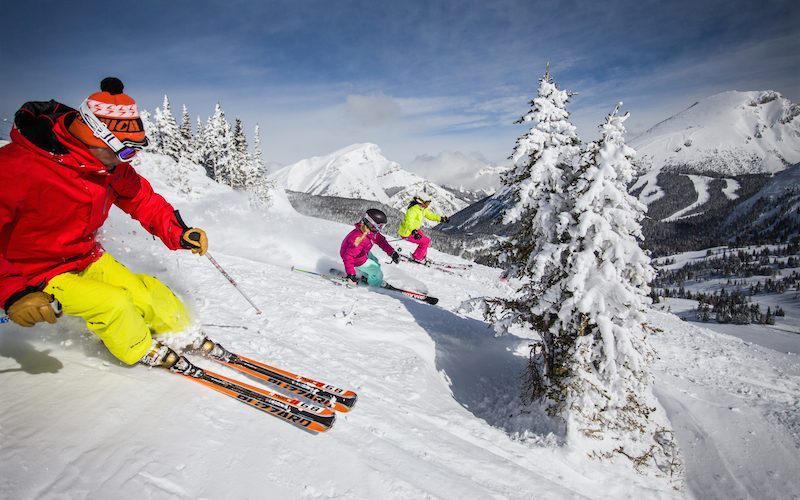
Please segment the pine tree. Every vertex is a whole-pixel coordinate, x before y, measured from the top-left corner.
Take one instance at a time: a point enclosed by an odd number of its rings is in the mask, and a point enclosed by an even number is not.
[[[201,137],[203,141],[202,146],[197,150],[201,155],[200,165],[202,165],[206,171],[206,175],[211,179],[216,180],[214,167],[215,163],[214,146],[211,139],[213,131],[212,117],[209,117],[206,122]]]
[[[155,125],[150,117],[150,113],[146,110],[141,110],[140,116],[146,136],[148,139],[148,145],[143,149],[146,151],[152,151],[157,150],[156,146],[157,136],[157,130]]]
[[[252,165],[247,148],[246,138],[244,134],[241,120],[237,117],[235,121],[232,138],[230,155],[231,159],[230,172],[230,186],[236,189],[244,189],[247,185],[249,179],[252,175],[251,171]]]
[[[259,124],[256,124],[254,131],[253,162],[256,171],[261,175],[266,176],[268,173],[266,169],[266,166],[263,160],[263,153],[261,145],[260,128]]]
[[[617,453],[627,456],[642,470],[651,467],[671,475],[680,469],[676,446],[663,416],[652,415],[656,404],[652,390],[651,366],[655,355],[646,338],[644,311],[648,303],[649,283],[655,276],[650,260],[640,247],[641,224],[646,208],[626,191],[635,173],[630,161],[635,152],[624,143],[624,122],[629,115],[619,116],[617,106],[601,127],[602,137],[584,150],[579,165],[566,190],[567,212],[560,217],[556,230],[558,241],[544,247],[534,260],[534,268],[542,270],[543,293],[531,306],[534,322],[547,333],[539,347],[545,360],[543,372],[535,362],[531,364],[532,380],[545,380],[544,384],[532,384],[532,390],[543,392],[552,403],[550,411],[564,418],[569,442],[591,438],[591,447],[598,457],[611,457]],[[549,347],[543,343],[546,338],[552,339]]]
[[[197,167],[190,159],[184,156],[185,157],[181,157],[174,169],[174,174],[172,175],[173,181],[172,185],[182,194],[186,195],[192,192],[192,184],[190,180],[190,177]]]
[[[579,151],[579,141],[575,128],[569,121],[569,114],[565,109],[572,93],[560,90],[551,78],[548,70],[539,82],[538,95],[530,103],[531,109],[515,123],[533,122],[534,126],[517,140],[511,159],[514,166],[501,178],[505,188],[511,192],[513,202],[503,213],[503,224],[519,222],[518,230],[503,247],[499,260],[507,269],[509,277],[523,277],[529,275],[530,258],[537,253],[542,245],[555,238],[554,229],[563,203],[563,192],[566,181],[565,168],[569,171]]]
[[[205,129],[198,115],[196,123],[196,133],[193,139],[191,153],[190,157],[193,163],[200,165],[204,165],[205,145],[206,147],[205,134]]]
[[[268,208],[272,204],[275,194],[276,184],[271,180],[268,177],[265,165],[263,161],[263,153],[261,147],[260,128],[257,123],[254,132],[254,138],[253,157],[250,163],[251,167],[248,171],[248,175],[245,182],[250,196],[250,201],[253,206],[263,208]]]
[[[542,332],[544,345],[548,350],[544,355],[549,364],[548,373],[552,373],[552,340],[546,325],[539,324],[540,319],[531,312],[531,305],[537,301],[542,292],[541,276],[547,271],[534,267],[534,259],[546,245],[557,243],[556,224],[565,204],[564,195],[567,179],[564,168],[571,172],[579,151],[579,140],[565,108],[570,96],[569,92],[559,90],[551,78],[548,70],[539,81],[538,94],[530,103],[532,109],[516,123],[533,122],[533,128],[517,139],[511,158],[515,165],[503,176],[502,181],[514,201],[503,213],[503,223],[519,222],[517,231],[502,245],[498,260],[506,269],[505,278],[520,278],[521,285],[511,299],[490,300],[489,319],[495,321],[495,329],[502,334],[513,324],[522,324]],[[531,395],[534,399],[543,396],[544,381],[536,381],[535,386],[541,388]],[[502,309],[502,317],[497,321],[496,310]]]
[[[179,137],[180,157],[192,159],[192,153],[194,140],[193,137],[190,117],[186,105],[183,105],[182,110],[182,117],[181,124],[179,128]]]
[[[176,121],[171,111],[168,96],[165,94],[161,110],[157,108],[155,114],[156,129],[158,138],[157,145],[157,151],[172,158],[177,162],[181,156],[180,137]]]
[[[219,102],[215,107],[214,113],[209,119],[204,134],[204,149],[203,165],[210,177],[219,183],[223,184],[230,185],[231,153],[231,129]]]

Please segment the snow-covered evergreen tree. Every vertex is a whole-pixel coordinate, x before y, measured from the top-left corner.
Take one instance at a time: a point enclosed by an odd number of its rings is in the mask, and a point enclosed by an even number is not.
[[[188,195],[192,190],[192,183],[191,185],[190,177],[197,167],[191,160],[185,156],[182,156],[177,163],[172,174],[171,173],[172,184],[181,194]]]
[[[657,403],[653,394],[651,369],[654,353],[646,339],[644,310],[649,301],[649,282],[656,276],[648,258],[638,244],[642,236],[640,223],[646,208],[626,191],[634,173],[630,160],[635,152],[624,143],[624,117],[615,108],[601,128],[602,139],[587,146],[564,192],[564,209],[557,217],[552,237],[530,259],[529,270],[530,286],[515,298],[510,309],[540,333],[542,339],[534,343],[529,365],[528,396],[547,398],[550,413],[564,419],[569,444],[585,448],[593,455],[602,458],[624,455],[633,461],[638,470],[674,476],[681,468],[675,443],[665,416],[654,414]]]
[[[213,114],[209,119],[204,133],[203,160],[203,165],[211,178],[220,183],[230,185],[231,151],[231,128],[219,103],[217,103]]]
[[[192,150],[194,145],[194,141],[192,131],[191,120],[186,105],[183,105],[181,123],[179,128],[180,150],[180,157],[192,159]]]
[[[146,151],[153,151],[157,150],[156,148],[157,134],[157,130],[155,125],[151,119],[150,113],[146,110],[142,109],[140,112],[140,116],[146,136],[148,139],[148,146],[143,149]]]
[[[256,171],[261,175],[266,176],[268,173],[263,158],[263,151],[261,145],[260,128],[259,124],[256,124],[254,130],[253,160],[253,164]]]
[[[229,185],[235,189],[244,189],[248,184],[249,178],[253,176],[252,169],[252,162],[250,158],[241,120],[237,117],[235,121],[232,138],[230,156],[231,160],[230,167]]]
[[[156,151],[173,158],[177,163],[181,155],[181,146],[180,133],[175,118],[172,114],[170,107],[168,96],[166,94],[163,101],[162,108],[157,108],[155,112],[155,121],[157,133],[157,142]]]
[[[198,165],[204,165],[204,155],[206,143],[205,138],[205,128],[198,115],[196,125],[196,132],[193,139],[191,153],[190,157],[193,162]]]
[[[533,268],[550,271],[540,274],[543,284],[541,297],[533,304],[532,312],[555,340],[551,373],[545,373],[549,380],[546,390],[555,410],[566,420],[569,441],[575,442],[589,437],[591,450],[599,456],[610,457],[617,453],[630,457],[640,470],[651,468],[671,476],[680,466],[675,443],[665,417],[654,413],[657,403],[653,394],[651,367],[655,355],[646,338],[644,310],[650,301],[648,283],[656,276],[648,257],[640,247],[641,223],[647,208],[626,191],[635,174],[631,159],[635,153],[624,141],[626,115],[620,117],[617,105],[601,127],[602,138],[587,147],[566,192],[568,213],[561,216],[556,229],[558,241],[546,246],[535,258]]]
[[[247,181],[248,190],[250,197],[251,204],[256,207],[267,208],[273,204],[276,194],[276,190],[280,189],[274,181],[269,179],[267,170],[263,158],[263,153],[261,146],[260,128],[257,123],[254,130],[254,142],[253,157],[251,163],[250,175]]]
[[[566,107],[571,94],[558,88],[551,78],[548,71],[540,80],[537,97],[532,100],[530,111],[519,119],[516,123],[534,123],[533,127],[518,139],[511,158],[514,167],[504,174],[502,181],[506,189],[511,191],[513,202],[503,213],[503,224],[519,222],[519,229],[503,247],[499,260],[508,270],[509,277],[522,277],[529,274],[530,258],[537,253],[543,244],[554,239],[554,226],[563,205],[563,192],[566,181],[565,169],[569,172],[572,168],[579,150],[579,141],[575,127],[571,124]]]

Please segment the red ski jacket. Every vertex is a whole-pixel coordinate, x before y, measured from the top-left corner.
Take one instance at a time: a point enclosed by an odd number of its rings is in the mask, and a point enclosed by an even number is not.
[[[172,250],[181,248],[180,237],[186,228],[179,215],[165,199],[154,192],[150,184],[127,163],[120,163],[112,168],[107,168],[95,158],[85,146],[68,132],[67,128],[76,116],[75,110],[54,101],[26,103],[15,115],[15,125],[11,132],[12,143],[0,148],[0,306],[6,309],[18,298],[32,290],[41,290],[51,278],[64,272],[81,271],[101,256],[104,250],[96,240],[96,233],[106,220],[112,203],[139,221],[146,230],[161,239]]]

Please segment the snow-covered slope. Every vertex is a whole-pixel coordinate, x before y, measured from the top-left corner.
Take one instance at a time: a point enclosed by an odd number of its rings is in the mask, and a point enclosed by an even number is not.
[[[403,210],[414,194],[425,193],[433,199],[432,208],[442,214],[449,215],[465,207],[467,203],[459,199],[449,191],[417,175],[402,169],[399,164],[384,157],[377,145],[368,143],[351,145],[325,156],[306,159],[278,170],[272,177],[286,189],[316,195],[333,196],[377,201]]]
[[[709,207],[704,205],[710,200],[736,200],[739,182],[730,177],[746,175],[775,173],[800,160],[800,106],[773,91],[729,91],[714,95],[695,103],[685,110],[657,124],[641,135],[630,141],[630,145],[637,151],[636,164],[642,173],[631,189],[647,206],[662,199],[661,206],[656,208],[659,218],[668,223],[704,213]],[[705,174],[704,180],[697,176],[691,179],[696,192],[694,197],[675,191],[680,176],[688,174]],[[713,178],[720,179],[726,183],[725,187],[709,196],[708,181]],[[662,213],[662,208],[669,206],[670,213]]]
[[[731,176],[758,173],[775,173],[800,160],[800,107],[774,91],[758,91],[748,92],[728,91],[707,98],[695,103],[687,109],[657,124],[641,135],[630,141],[630,145],[637,150],[637,163],[647,171],[675,170],[713,173],[719,176]]]
[[[773,234],[781,235],[778,241],[789,241],[791,237],[800,234],[800,163],[774,175],[758,193],[739,204],[726,220],[726,226],[740,234],[749,233],[762,236]]]
[[[75,317],[26,330],[10,324],[0,326],[0,498],[458,498],[596,498],[749,497],[789,498],[798,491],[797,423],[800,376],[797,360],[680,322],[672,315],[658,314],[650,318],[664,330],[653,339],[662,360],[657,367],[656,386],[687,456],[688,492],[673,491],[666,482],[634,474],[625,459],[613,464],[588,459],[581,451],[562,446],[547,417],[518,405],[519,374],[527,361],[528,338],[514,335],[498,338],[484,321],[455,312],[465,298],[509,292],[496,269],[479,266],[461,276],[409,264],[383,266],[390,283],[427,290],[441,299],[438,308],[382,291],[345,288],[289,270],[294,265],[320,271],[339,265],[338,246],[350,226],[301,216],[280,200],[270,212],[251,211],[244,196],[207,180],[199,168],[191,180],[192,190],[184,196],[167,184],[172,161],[145,153],[138,168],[182,213],[186,222],[208,230],[211,252],[264,312],[259,317],[207,260],[186,252],[170,252],[116,208],[103,233],[105,248],[134,270],[158,276],[186,300],[207,333],[234,351],[356,390],[360,402],[325,435],[312,436],[279,420],[164,371],[119,365]],[[235,377],[241,376],[199,360],[199,364]],[[454,257],[431,251],[432,259],[459,261]]]
[[[286,189],[310,194],[374,200],[386,203],[389,198],[378,178],[400,170],[399,164],[385,159],[375,144],[354,144],[325,156],[306,159],[278,170],[272,177]]]

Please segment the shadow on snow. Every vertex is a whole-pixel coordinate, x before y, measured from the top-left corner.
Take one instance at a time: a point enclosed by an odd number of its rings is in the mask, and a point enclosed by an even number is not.
[[[542,441],[563,438],[563,432],[560,425],[544,412],[544,408],[540,404],[524,405],[519,394],[528,357],[517,355],[517,351],[527,352],[527,340],[510,334],[496,338],[492,329],[487,323],[455,314],[447,310],[402,297],[403,304],[421,327],[425,329],[435,343],[435,361],[437,370],[444,373],[449,382],[453,396],[461,405],[477,417],[513,436]]]

